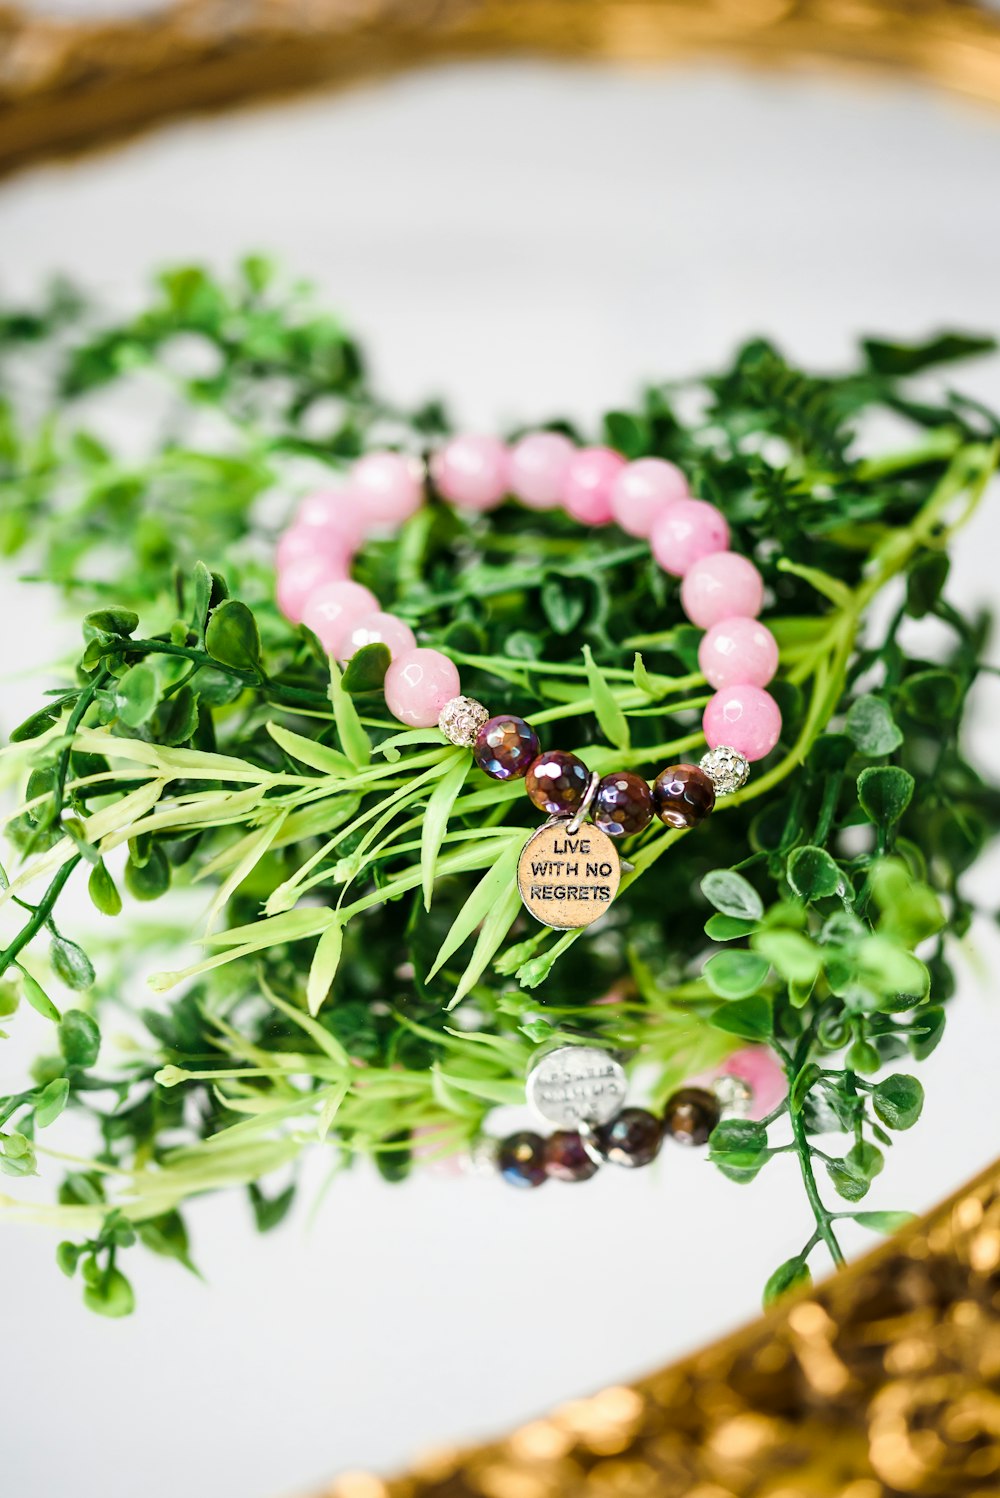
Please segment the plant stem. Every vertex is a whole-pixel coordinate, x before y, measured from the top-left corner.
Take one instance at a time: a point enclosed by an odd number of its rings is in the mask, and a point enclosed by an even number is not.
[[[54,907],[62,890],[71,874],[81,860],[81,854],[77,853],[67,860],[60,868],[49,885],[30,919],[0,956],[0,975],[2,975],[24,948],[44,926]]]

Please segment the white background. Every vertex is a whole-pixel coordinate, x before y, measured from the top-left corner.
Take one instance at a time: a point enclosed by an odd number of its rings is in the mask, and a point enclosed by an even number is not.
[[[70,269],[115,305],[132,304],[152,266],[198,256],[222,268],[251,247],[273,252],[313,279],[369,345],[380,385],[405,401],[444,392],[465,422],[486,425],[561,411],[586,419],[631,395],[642,380],[711,367],[749,332],[773,334],[798,358],[836,366],[861,330],[917,337],[944,325],[999,328],[1000,115],[900,87],[703,72],[621,74],[583,69],[495,65],[427,72],[353,93],[177,127],[83,164],[40,169],[0,187],[0,291],[34,292],[51,269]],[[169,1263],[133,1256],[140,1311],[126,1324],[89,1317],[53,1265],[51,1234],[0,1220],[3,1490],[14,1498],[176,1498],[270,1498],[352,1465],[392,1468],[427,1444],[490,1433],[557,1400],[643,1370],[753,1315],[764,1277],[809,1234],[794,1165],[776,1163],[748,1190],[725,1184],[700,1157],[672,1151],[656,1170],[522,1196],[491,1181],[455,1183],[425,1177],[391,1190],[361,1171],[336,1183],[310,1228],[304,1209],[276,1235],[254,1236],[242,1200],[206,1200],[190,1212],[204,1287]],[[996,1155],[1000,1107],[993,1079],[1000,1018],[990,968],[999,954],[984,929],[977,934],[944,1045],[923,1070],[930,1097],[920,1129],[900,1142],[869,1203],[924,1208]],[[72,630],[47,594],[3,578],[5,674],[0,717],[5,730],[35,706],[47,664],[71,646]],[[951,591],[964,604],[996,598],[996,496],[959,544]],[[995,768],[1000,692],[985,685],[974,732],[978,755]],[[1000,363],[981,360],[955,381],[1000,403]],[[24,1030],[0,1057],[0,1090],[22,1080]],[[977,885],[988,903],[997,883],[984,869]]]

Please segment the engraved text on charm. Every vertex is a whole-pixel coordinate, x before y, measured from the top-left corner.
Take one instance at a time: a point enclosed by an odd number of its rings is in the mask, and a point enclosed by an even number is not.
[[[518,862],[518,887],[524,905],[537,920],[554,929],[568,929],[590,925],[604,913],[617,893],[621,876],[619,856],[610,837],[593,824],[584,824],[575,832],[569,832],[567,822],[557,822],[545,824],[528,839]]]
[[[610,1053],[597,1047],[585,1045],[569,1045],[559,1047],[544,1054],[534,1063],[528,1075],[526,1089],[528,1103],[544,1121],[560,1128],[574,1128],[582,1123],[597,1126],[607,1123],[619,1113],[626,1097],[627,1081],[623,1067]]]

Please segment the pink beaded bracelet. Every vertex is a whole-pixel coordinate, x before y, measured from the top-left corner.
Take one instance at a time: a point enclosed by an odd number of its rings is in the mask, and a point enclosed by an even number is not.
[[[472,748],[481,769],[498,780],[525,775],[529,796],[551,819],[526,845],[517,876],[525,904],[539,919],[563,929],[595,920],[618,888],[618,860],[608,838],[642,831],[655,811],[669,827],[691,827],[712,809],[716,795],[732,793],[746,781],[750,763],[770,754],[780,738],[781,714],[766,686],[778,667],[775,637],[757,618],[763,603],[763,581],[753,562],[729,550],[729,526],[718,508],[692,496],[681,469],[655,456],[629,462],[607,447],[578,448],[562,433],[536,431],[508,447],[494,437],[461,433],[445,442],[430,458],[429,476],[438,495],[459,509],[483,512],[512,496],[531,509],[561,508],[586,525],[616,523],[630,535],[647,538],[662,569],[681,579],[681,604],[692,623],[704,630],[698,664],[714,691],[701,720],[709,751],[698,766],[668,766],[650,787],[627,772],[598,781],[575,756],[555,751],[542,756],[531,726],[510,715],[492,718],[485,707],[462,694],[458,667],[438,650],[419,646],[406,622],[382,610],[373,592],[348,577],[353,556],[367,534],[404,523],[425,503],[428,476],[420,459],[393,451],[372,451],[353,464],[342,489],[308,495],[278,546],[277,602],[288,619],[311,628],[328,654],[344,662],[367,644],[382,642],[391,655],[383,687],[388,711],[409,728],[439,726],[450,742]],[[595,826],[581,834],[582,820],[590,813]]]

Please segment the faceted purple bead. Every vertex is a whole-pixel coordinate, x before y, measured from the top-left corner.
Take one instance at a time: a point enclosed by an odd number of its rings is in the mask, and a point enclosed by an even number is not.
[[[665,768],[656,778],[653,788],[655,810],[660,820],[673,829],[683,830],[695,827],[713,810],[716,798],[714,785],[708,775],[695,765],[679,764]]]
[[[577,1131],[561,1130],[551,1134],[545,1142],[544,1157],[547,1174],[554,1179],[567,1182],[583,1181],[593,1176],[598,1168],[597,1162],[588,1154],[580,1135]]]
[[[538,755],[531,764],[526,777],[526,788],[529,798],[538,809],[552,816],[571,814],[579,809],[583,802],[590,784],[591,773],[578,757],[570,753],[556,750]]]
[[[644,830],[650,823],[653,813],[653,797],[648,783],[637,774],[624,771],[605,776],[599,783],[593,803],[592,814],[595,824],[612,837],[634,835]]]
[[[664,1112],[664,1130],[675,1142],[690,1146],[700,1146],[706,1144],[712,1132],[720,1120],[721,1110],[715,1095],[706,1088],[688,1087],[677,1091],[668,1099]]]
[[[651,1162],[659,1152],[663,1139],[662,1124],[656,1116],[644,1109],[631,1107],[624,1109],[609,1123],[595,1131],[600,1152],[609,1163],[630,1168],[643,1166]]]
[[[538,736],[526,721],[514,715],[502,715],[490,719],[479,732],[473,750],[474,758],[481,769],[492,778],[503,781],[524,776],[539,752]]]
[[[547,1179],[544,1155],[546,1141],[538,1134],[528,1131],[522,1131],[509,1136],[501,1142],[497,1155],[497,1167],[506,1181],[517,1187],[532,1188],[542,1185]]]

